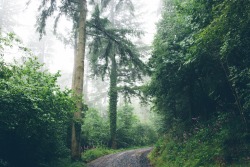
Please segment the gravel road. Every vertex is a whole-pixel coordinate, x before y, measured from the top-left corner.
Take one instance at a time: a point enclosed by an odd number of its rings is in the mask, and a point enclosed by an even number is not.
[[[144,149],[139,149],[127,151],[109,155],[104,156],[97,159],[87,164],[87,167],[152,167],[150,164],[148,159],[147,158],[148,153],[153,149],[151,148],[142,148]]]

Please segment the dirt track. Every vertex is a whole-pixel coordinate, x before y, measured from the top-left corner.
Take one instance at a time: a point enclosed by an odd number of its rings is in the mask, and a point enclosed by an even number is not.
[[[151,148],[142,148],[144,149],[139,149],[127,151],[115,154],[107,155],[99,158],[91,162],[86,166],[88,167],[152,167],[150,164],[148,159],[147,158],[148,153],[153,149]]]

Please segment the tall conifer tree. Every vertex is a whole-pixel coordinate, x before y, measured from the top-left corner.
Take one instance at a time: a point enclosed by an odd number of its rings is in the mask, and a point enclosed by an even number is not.
[[[145,72],[145,66],[140,57],[138,50],[134,44],[127,38],[127,35],[138,35],[138,33],[134,30],[118,28],[114,28],[114,20],[109,21],[108,19],[100,19],[100,11],[97,6],[91,21],[89,23],[90,25],[88,31],[90,34],[94,34],[93,39],[90,45],[91,50],[90,51],[92,55],[91,59],[92,63],[92,69],[96,75],[101,75],[104,79],[104,76],[108,76],[110,81],[109,96],[109,108],[110,130],[111,147],[116,149],[116,141],[117,111],[118,91],[124,92],[125,94],[132,93],[137,93],[131,87],[136,79],[141,79],[141,75]]]
[[[80,98],[76,105],[78,110],[74,114],[72,125],[71,140],[71,156],[73,160],[77,160],[81,158],[81,145],[80,147],[81,139],[81,123],[83,108],[82,95],[83,97],[83,86],[84,68],[85,46],[86,35],[85,30],[86,26],[87,4],[87,0],[80,0],[74,1],[62,0],[59,7],[56,0],[51,0],[49,1],[43,0],[39,8],[40,14],[37,20],[38,24],[37,30],[41,35],[45,34],[46,20],[51,16],[59,9],[59,13],[55,21],[55,28],[57,27],[57,23],[61,16],[64,15],[72,20],[73,24],[74,24],[73,31],[75,35],[74,38],[75,42],[75,51],[72,84],[72,88],[75,96]]]

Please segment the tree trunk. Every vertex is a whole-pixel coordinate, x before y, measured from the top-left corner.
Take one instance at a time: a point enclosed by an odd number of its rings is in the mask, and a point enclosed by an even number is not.
[[[79,16],[77,35],[77,49],[75,53],[74,64],[73,76],[72,83],[72,89],[77,97],[80,97],[80,100],[78,100],[76,105],[77,109],[78,110],[74,113],[72,125],[71,149],[71,156],[72,160],[80,160],[81,158],[81,122],[82,118],[81,114],[83,110],[82,95],[83,97],[83,87],[84,67],[85,47],[85,42],[86,36],[85,38],[86,32],[85,34],[86,20],[87,8],[87,4],[86,0],[80,0],[79,2],[80,18]]]
[[[87,75],[86,75],[84,79],[84,85],[83,83],[84,86],[83,88],[84,100],[87,105],[89,103],[88,92],[89,81]],[[85,74],[88,74],[89,69],[88,64],[88,62],[86,61],[84,66],[85,68],[84,67]]]
[[[118,96],[117,89],[117,65],[116,63],[115,56],[114,54],[111,58],[111,65],[110,82],[109,99],[109,110],[110,126],[111,144],[111,148],[115,149],[117,148],[116,137],[117,119],[117,100]]]

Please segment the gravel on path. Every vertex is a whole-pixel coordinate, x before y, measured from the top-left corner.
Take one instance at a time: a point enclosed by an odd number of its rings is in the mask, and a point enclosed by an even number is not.
[[[147,158],[148,153],[153,149],[151,148],[145,148],[141,149],[131,150],[114,154],[104,156],[97,159],[87,164],[87,167],[152,167],[150,164],[149,160]]]

